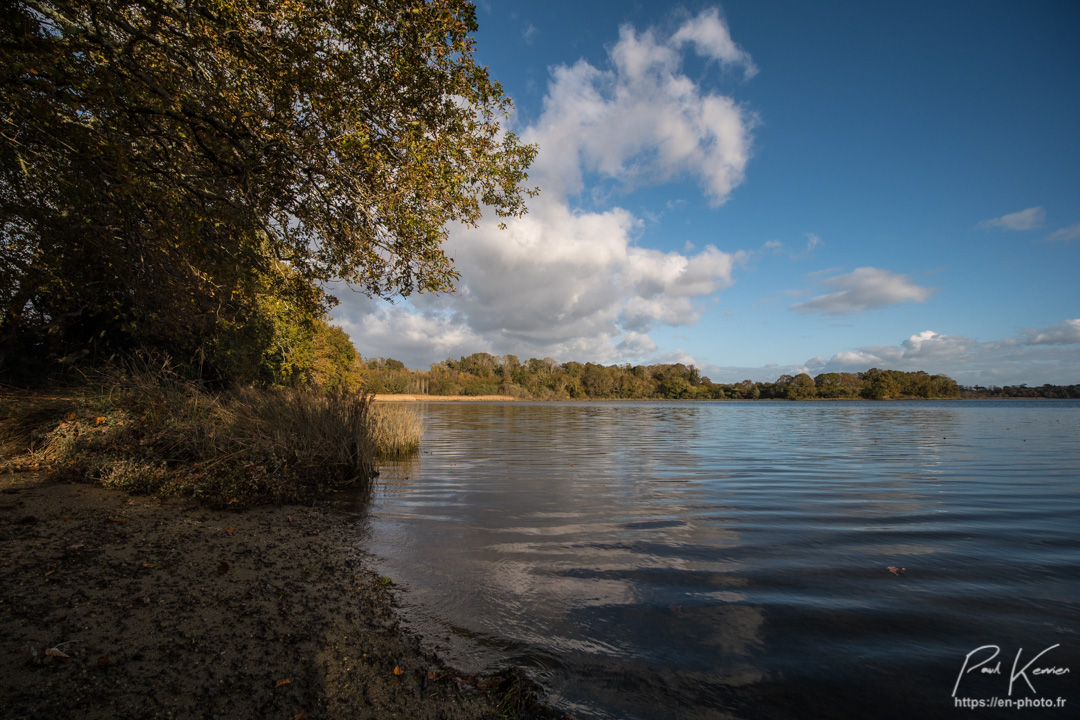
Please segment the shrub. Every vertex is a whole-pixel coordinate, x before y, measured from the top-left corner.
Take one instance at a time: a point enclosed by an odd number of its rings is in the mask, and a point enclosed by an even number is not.
[[[9,469],[38,466],[77,479],[88,479],[133,492],[192,496],[216,506],[262,502],[300,502],[330,488],[368,480],[376,474],[377,442],[390,443],[396,426],[375,418],[370,395],[295,388],[273,389],[242,388],[216,393],[176,375],[165,361],[153,366],[145,362],[138,366],[111,370],[99,377],[78,397],[24,411],[17,399],[5,398],[4,427],[8,436],[30,439],[35,434],[26,428],[37,422],[47,423],[37,442],[23,444],[27,454],[8,462]],[[400,441],[387,447],[404,448]]]

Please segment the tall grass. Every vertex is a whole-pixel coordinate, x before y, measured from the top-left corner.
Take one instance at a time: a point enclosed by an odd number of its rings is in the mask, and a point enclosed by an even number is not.
[[[374,403],[369,410],[369,432],[379,458],[387,459],[403,457],[416,453],[422,440],[424,427],[422,419],[415,409],[394,404]]]
[[[6,461],[7,469],[42,468],[75,479],[86,479],[133,492],[192,496],[216,506],[270,502],[302,502],[328,489],[373,478],[378,459],[416,451],[422,429],[404,415],[374,408],[370,395],[319,392],[305,389],[239,389],[214,393],[173,373],[167,362],[142,364],[111,370],[98,377],[78,396],[36,403],[12,396],[4,398],[3,430],[12,443],[21,442],[25,452]]]

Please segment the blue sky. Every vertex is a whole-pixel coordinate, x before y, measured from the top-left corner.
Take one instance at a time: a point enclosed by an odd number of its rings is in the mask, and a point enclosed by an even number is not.
[[[517,104],[510,128],[541,149],[530,178],[542,189],[526,217],[500,232],[494,219],[475,229],[452,227],[448,250],[463,276],[456,293],[387,303],[344,292],[333,314],[366,357],[395,357],[416,368],[474,352],[611,363],[693,362],[715,381],[773,380],[782,373],[865,370],[872,366],[949,374],[963,384],[1080,383],[1080,42],[1080,4],[1073,2],[725,2],[491,2],[478,3],[477,55]]]

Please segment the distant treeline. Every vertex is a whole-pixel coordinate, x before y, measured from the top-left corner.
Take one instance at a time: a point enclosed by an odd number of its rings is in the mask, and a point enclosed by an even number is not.
[[[781,399],[789,400],[826,399],[956,398],[963,392],[955,380],[943,375],[875,369],[857,373],[823,373],[813,377],[807,374],[783,375],[773,382],[714,383],[692,365],[677,364],[637,365],[604,365],[575,362],[560,363],[551,359],[531,359],[525,362],[512,355],[498,357],[485,353],[477,353],[457,360],[445,360],[424,371],[408,370],[401,361],[390,359],[371,359],[366,361],[364,384],[368,391],[391,394],[467,395],[505,395],[525,399]]]
[[[1024,383],[1017,386],[991,387],[975,386],[962,386],[960,397],[965,398],[1035,398],[1058,399],[1080,399],[1080,384],[1066,385],[1056,385],[1046,384],[1036,387],[1030,387]]]

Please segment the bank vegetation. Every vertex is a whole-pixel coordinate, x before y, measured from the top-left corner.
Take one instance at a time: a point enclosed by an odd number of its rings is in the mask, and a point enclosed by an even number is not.
[[[382,394],[402,393],[435,396],[473,396],[502,395],[522,399],[558,400],[577,399],[620,399],[739,400],[777,399],[789,400],[838,399],[957,398],[962,389],[951,377],[920,372],[873,369],[858,373],[834,373],[782,375],[772,382],[714,383],[693,365],[675,364],[635,365],[605,365],[575,362],[560,363],[550,358],[521,361],[514,355],[496,356],[485,353],[477,353],[455,360],[449,359],[433,365],[427,371],[411,370],[398,360],[374,358],[363,363],[364,388]]]
[[[134,493],[191,497],[213,506],[308,502],[326,491],[368,480],[376,474],[378,460],[415,453],[423,432],[421,419],[411,408],[376,405],[368,393],[305,386],[270,388],[243,386],[213,391],[178,374],[166,361],[155,365],[145,363],[101,371],[79,386],[55,388],[50,393],[10,390],[0,395],[0,427],[5,451],[0,471],[46,471],[58,477],[93,482]]]
[[[350,3],[172,0],[15,0],[0,15],[0,387],[36,388],[64,401],[5,400],[6,424],[32,443],[26,461],[134,489],[203,492],[215,502],[297,499],[324,485],[371,475],[379,454],[412,452],[417,424],[400,410],[380,411],[362,394],[359,358],[347,334],[328,321],[333,287],[348,287],[380,299],[452,290],[459,274],[444,250],[449,224],[477,225],[483,213],[520,217],[531,194],[525,173],[537,150],[504,127],[513,105],[486,68],[474,62],[476,9],[468,0]],[[146,358],[172,358],[150,380],[132,369]]]

